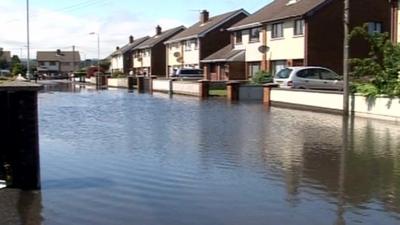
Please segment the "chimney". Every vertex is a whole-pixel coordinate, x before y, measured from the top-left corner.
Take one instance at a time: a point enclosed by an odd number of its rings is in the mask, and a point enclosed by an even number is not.
[[[118,45],[116,48],[117,52],[120,48]]]
[[[129,38],[129,42],[131,45],[134,41],[134,37],[131,35]]]
[[[207,22],[208,22],[209,18],[209,12],[207,10],[203,10],[200,14],[200,22],[203,24]]]
[[[162,32],[162,28],[158,25],[156,28],[156,35],[160,35]]]

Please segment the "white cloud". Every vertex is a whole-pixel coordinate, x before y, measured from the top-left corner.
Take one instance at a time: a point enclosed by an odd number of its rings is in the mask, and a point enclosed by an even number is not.
[[[65,12],[59,12],[46,9],[31,9],[30,36],[30,40],[32,48],[31,54],[31,58],[35,58],[37,50],[54,50],[58,49],[67,50],[71,50],[73,45],[77,46],[77,50],[81,51],[81,58],[97,58],[97,38],[88,34],[99,30],[101,43],[101,57],[106,57],[114,50],[116,46],[121,46],[128,43],[129,34],[137,38],[148,35],[152,37],[156,25],[160,25],[165,29],[171,28],[183,24],[179,21],[167,18],[165,19],[143,20],[136,15],[125,12],[115,12],[109,17],[103,17],[95,15],[82,16],[72,15]],[[0,46],[6,50],[9,49],[15,54],[20,54],[20,48],[23,48],[23,57],[26,58],[26,16],[25,5],[18,4],[13,1],[0,1],[0,7],[1,11],[0,16]]]

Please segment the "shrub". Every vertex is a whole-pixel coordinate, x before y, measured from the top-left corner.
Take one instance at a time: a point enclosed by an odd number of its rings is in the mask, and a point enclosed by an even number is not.
[[[271,83],[273,80],[270,72],[264,71],[259,71],[251,78],[251,82],[255,84],[258,84]]]

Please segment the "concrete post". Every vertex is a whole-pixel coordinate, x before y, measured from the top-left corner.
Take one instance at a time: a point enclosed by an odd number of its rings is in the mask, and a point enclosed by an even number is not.
[[[271,105],[271,89],[275,87],[279,87],[278,86],[277,84],[266,84],[264,85],[263,86],[263,101],[264,105],[269,106]]]
[[[209,90],[210,82],[209,80],[200,80],[199,83],[199,94],[200,98],[208,98],[209,94]]]
[[[37,93],[41,88],[41,86],[28,83],[12,82],[0,85],[0,122],[2,125],[0,129],[0,141],[4,147],[2,147],[0,153],[2,161],[0,165],[4,169],[7,186],[27,190],[33,190],[40,189],[40,171],[39,148]]]
[[[128,88],[129,90],[133,90],[134,89],[135,77],[133,76],[128,76]]]
[[[227,99],[230,101],[238,101],[239,99],[239,94],[240,82],[238,81],[229,81],[231,82],[227,82]]]
[[[143,76],[137,76],[137,84],[138,92],[140,93],[144,93],[145,89],[145,82],[144,84],[145,77]]]

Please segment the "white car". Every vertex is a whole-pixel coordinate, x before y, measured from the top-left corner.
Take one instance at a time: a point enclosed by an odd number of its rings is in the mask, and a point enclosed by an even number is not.
[[[310,89],[340,90],[343,90],[343,82],[342,77],[337,74],[331,70],[323,67],[314,67],[309,66],[305,67],[288,67],[281,70],[275,75],[274,79],[274,83],[279,84],[280,87],[285,88]]]

